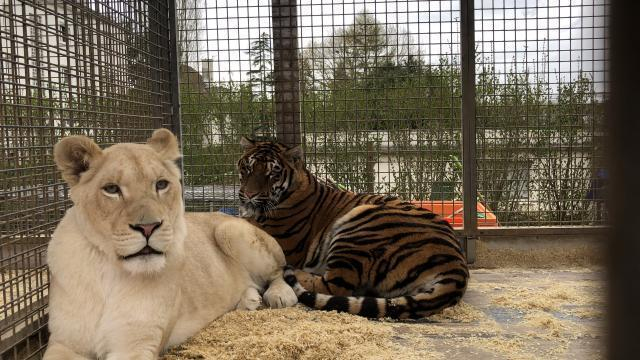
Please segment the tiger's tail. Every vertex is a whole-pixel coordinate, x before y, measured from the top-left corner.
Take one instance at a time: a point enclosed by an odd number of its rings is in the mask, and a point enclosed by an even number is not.
[[[369,318],[418,319],[430,316],[458,303],[463,296],[466,286],[466,280],[463,287],[450,282],[436,283],[430,291],[416,294],[391,298],[387,298],[364,296],[344,296],[330,295],[308,291],[297,281],[293,267],[286,266],[283,275],[285,280],[293,289],[298,297],[299,302],[311,308],[322,310],[344,312]]]

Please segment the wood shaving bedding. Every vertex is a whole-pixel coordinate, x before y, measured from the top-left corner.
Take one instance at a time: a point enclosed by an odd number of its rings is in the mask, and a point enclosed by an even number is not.
[[[500,294],[493,297],[491,301],[494,305],[521,310],[539,310],[560,312],[566,314],[579,313],[585,309],[575,310],[575,306],[593,306],[600,308],[604,306],[604,287],[602,286],[596,289],[590,288],[594,285],[589,283],[575,282],[551,283],[547,280],[532,284],[527,284],[520,286],[511,285],[500,288]],[[587,309],[595,311],[598,309]]]
[[[278,310],[267,309],[253,312],[238,311],[227,314],[216,321],[203,332],[187,344],[174,351],[175,356],[171,355],[165,359],[304,359],[308,360],[321,359],[365,359],[374,357],[387,358],[394,346],[391,340],[392,328],[363,318],[332,312],[312,312],[300,306],[288,309]]]
[[[232,312],[213,322],[209,327],[185,344],[174,349],[164,356],[164,360],[199,359],[422,359],[441,359],[452,360],[474,358],[483,359],[603,359],[602,340],[604,329],[601,319],[603,308],[603,281],[601,272],[586,269],[554,270],[499,269],[495,270],[473,270],[467,295],[461,303],[427,319],[416,321],[370,320],[347,314],[310,310],[300,305],[292,308],[276,310],[267,309],[253,312]]]

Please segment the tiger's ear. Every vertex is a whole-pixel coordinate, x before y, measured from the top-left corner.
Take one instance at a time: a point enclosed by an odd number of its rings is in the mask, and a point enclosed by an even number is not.
[[[169,129],[161,128],[154,131],[152,135],[147,141],[147,145],[151,146],[155,151],[159,153],[161,157],[167,160],[175,161],[181,157],[180,153],[177,138]]]
[[[303,151],[301,145],[298,145],[294,147],[286,150],[285,153],[286,157],[293,163],[296,165],[299,165],[303,163],[304,152]]]
[[[85,136],[78,135],[66,137],[60,140],[54,147],[53,153],[54,157],[54,161],[61,172],[63,178],[70,186],[74,186],[79,182],[81,174],[88,170],[92,165],[97,160],[102,156],[102,151],[94,141]]]
[[[255,141],[249,139],[243,136],[242,136],[240,140],[240,144],[244,151],[248,150],[254,147],[255,147]]]

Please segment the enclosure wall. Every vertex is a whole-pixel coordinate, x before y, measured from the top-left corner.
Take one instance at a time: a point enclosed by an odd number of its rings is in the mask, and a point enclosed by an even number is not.
[[[0,358],[6,359],[41,358],[48,337],[46,331],[48,288],[50,276],[45,262],[47,244],[55,227],[67,208],[71,206],[68,191],[53,163],[52,147],[63,136],[82,134],[105,146],[120,142],[140,142],[147,139],[153,129],[171,123],[168,8],[165,2],[96,0],[86,1],[30,1],[0,0],[0,330]]]
[[[45,264],[45,250],[53,230],[70,203],[67,190],[53,164],[51,148],[63,135],[85,134],[104,146],[123,141],[143,142],[154,129],[165,125],[182,137],[185,202],[188,210],[238,212],[239,180],[235,165],[242,154],[240,136],[280,140],[290,145],[302,143],[308,167],[321,178],[353,191],[393,194],[443,213],[466,239],[490,234],[552,236],[590,233],[608,221],[604,201],[609,175],[603,160],[604,108],[608,98],[607,55],[608,2],[604,0],[570,1],[566,0],[356,1],[303,0],[249,1],[180,0],[163,2],[98,0],[0,0],[0,353],[3,358],[39,358],[46,343],[47,298],[50,275]]]
[[[238,144],[241,135],[291,142],[280,133],[279,82],[298,82],[299,98],[289,100],[290,111],[300,111],[300,135],[309,168],[317,175],[353,191],[395,194],[445,213],[458,229],[464,224],[462,201],[474,202],[465,213],[476,216],[480,232],[517,227],[522,235],[533,227],[555,227],[546,233],[564,233],[567,228],[604,225],[607,221],[604,200],[608,176],[602,160],[603,110],[607,97],[607,33],[608,3],[603,0],[580,1],[521,1],[489,0],[467,1],[307,1],[249,2],[187,0],[177,3],[180,43],[182,126],[184,135],[186,200],[189,209],[221,209],[236,214],[239,182],[235,165],[243,151]],[[297,42],[291,42],[291,34],[283,35],[282,14],[297,14]],[[275,61],[284,41],[290,48],[288,61]],[[278,72],[297,68],[297,76],[281,79]],[[468,42],[461,43],[465,30]],[[466,173],[463,188],[463,163]]]

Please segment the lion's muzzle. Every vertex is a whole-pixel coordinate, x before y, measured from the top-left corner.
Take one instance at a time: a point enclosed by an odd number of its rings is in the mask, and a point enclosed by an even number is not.
[[[148,241],[153,232],[161,226],[163,222],[161,221],[157,222],[145,224],[129,224],[129,227],[133,230],[137,231],[143,234],[143,235],[147,240]]]
[[[163,222],[157,222],[142,224],[129,224],[129,227],[133,230],[139,232],[144,236],[146,240],[146,244],[143,248],[136,252],[122,257],[123,260],[128,260],[139,256],[156,255],[163,255],[164,253],[156,249],[149,245],[149,240],[151,236],[156,230],[162,226]]]
[[[163,252],[161,252],[155,249],[148,245],[147,245],[139,251],[135,253],[122,257],[123,260],[128,260],[139,256],[154,255],[163,255]]]

